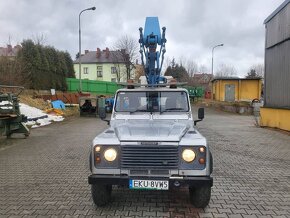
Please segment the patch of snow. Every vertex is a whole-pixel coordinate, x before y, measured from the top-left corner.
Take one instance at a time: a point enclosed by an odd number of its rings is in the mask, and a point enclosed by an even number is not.
[[[51,124],[50,120],[51,121],[49,118],[42,118],[44,119],[39,119],[35,122],[40,126],[43,126]]]
[[[36,124],[36,122],[34,121],[27,121],[25,124],[29,126],[32,126]]]
[[[21,114],[23,114],[29,118],[27,119],[32,119],[40,117],[47,115],[48,114],[46,114],[41,110],[22,103],[18,104],[20,105],[20,110]]]
[[[27,116],[28,120],[25,124],[28,126],[31,126],[31,128],[36,128],[42,126],[48,125],[52,123],[53,122],[60,122],[64,120],[64,117],[62,116],[46,114],[41,110],[22,103],[19,103],[20,107],[20,111],[23,115]],[[6,105],[6,107],[1,107],[7,109],[12,109],[12,104],[8,101],[2,101],[1,103],[0,101],[0,105]]]
[[[60,122],[64,120],[64,117],[60,116],[52,115],[48,115],[48,118],[55,122]]]
[[[48,125],[52,123],[53,122],[59,122],[64,120],[64,117],[60,116],[47,114],[42,111],[41,110],[22,103],[20,103],[20,110],[21,114],[24,114],[31,121],[26,122],[26,125],[31,125],[32,128],[36,128],[42,126]],[[34,119],[36,121],[33,121]],[[33,120],[31,120],[32,118]],[[40,119],[37,119],[38,118]]]

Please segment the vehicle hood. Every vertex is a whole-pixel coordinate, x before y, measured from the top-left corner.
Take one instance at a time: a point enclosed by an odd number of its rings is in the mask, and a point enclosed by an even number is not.
[[[174,120],[149,120],[144,121],[140,120],[127,120],[121,123],[115,123],[114,128],[115,132],[117,136],[120,141],[180,141],[180,140],[190,127],[187,122],[182,122]]]

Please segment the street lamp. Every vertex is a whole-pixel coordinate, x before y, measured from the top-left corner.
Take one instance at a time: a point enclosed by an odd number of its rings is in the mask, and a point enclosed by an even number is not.
[[[221,44],[214,46],[212,49],[212,78],[213,76],[213,61],[214,49],[217,47],[222,46],[225,44]]]
[[[90,7],[92,8],[88,8],[83,10],[79,13],[79,86],[80,92],[82,92],[82,88],[81,75],[81,22],[80,20],[82,12],[90,10],[94,10],[97,8],[95,7]]]

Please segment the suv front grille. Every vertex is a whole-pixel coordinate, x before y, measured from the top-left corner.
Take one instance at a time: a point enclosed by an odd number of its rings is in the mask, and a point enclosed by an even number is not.
[[[178,169],[178,146],[170,146],[148,145],[135,145],[131,146],[127,145],[122,147],[121,164],[121,168],[126,169],[138,169],[142,168],[151,169]]]

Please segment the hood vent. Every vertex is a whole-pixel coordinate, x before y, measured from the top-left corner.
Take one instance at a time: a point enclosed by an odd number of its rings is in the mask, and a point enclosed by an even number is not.
[[[191,130],[191,131],[186,132],[189,134],[196,134],[196,131]]]
[[[108,130],[104,133],[111,134],[109,133],[114,133],[114,131],[112,130]]]

